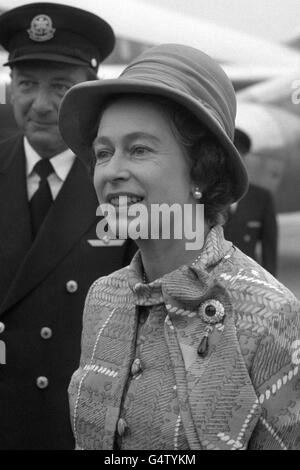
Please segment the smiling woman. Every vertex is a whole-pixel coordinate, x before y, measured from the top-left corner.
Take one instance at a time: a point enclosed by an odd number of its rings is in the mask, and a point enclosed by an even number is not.
[[[73,375],[69,389],[71,414],[77,449],[146,449],[150,450],[221,449],[295,449],[300,447],[299,432],[300,403],[297,394],[299,371],[293,346],[300,336],[299,302],[287,289],[256,263],[224,239],[222,225],[228,205],[243,196],[247,189],[247,175],[241,158],[233,144],[236,98],[231,83],[220,67],[210,58],[198,50],[181,45],[167,44],[150,49],[133,61],[118,79],[75,86],[66,94],[61,107],[60,128],[66,142],[78,154],[90,154],[94,165],[94,183],[100,203],[111,204],[118,214],[117,224],[121,225],[138,201],[148,215],[155,205],[176,206],[190,210],[186,225],[204,233],[204,245],[196,250],[186,248],[185,237],[154,237],[136,238],[139,250],[128,267],[96,281],[89,291],[85,307],[80,367]],[[195,218],[198,207],[204,204],[204,218]],[[125,195],[129,203],[128,212],[123,210]],[[176,226],[176,213],[169,223]]]

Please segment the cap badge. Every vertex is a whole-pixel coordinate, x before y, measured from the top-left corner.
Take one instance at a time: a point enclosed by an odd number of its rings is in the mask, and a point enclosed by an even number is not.
[[[31,22],[31,27],[27,31],[31,40],[38,42],[42,42],[47,41],[53,38],[56,30],[53,28],[52,19],[48,16],[44,14],[36,15]]]

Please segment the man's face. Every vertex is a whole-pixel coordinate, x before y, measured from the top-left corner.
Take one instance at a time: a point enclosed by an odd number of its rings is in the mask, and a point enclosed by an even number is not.
[[[60,104],[64,95],[69,88],[76,84],[87,80],[87,70],[83,67],[71,66],[55,63],[38,62],[28,64],[24,63],[13,68],[12,73],[11,98],[15,117],[17,123],[32,146],[42,158],[49,158],[63,151],[67,148],[59,132],[58,125],[58,113]]]

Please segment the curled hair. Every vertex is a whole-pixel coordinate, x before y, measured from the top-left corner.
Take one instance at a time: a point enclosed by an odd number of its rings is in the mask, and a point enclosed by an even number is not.
[[[204,204],[205,218],[210,225],[224,224],[227,218],[228,208],[230,204],[234,201],[233,181],[233,177],[227,165],[228,158],[225,150],[214,135],[187,109],[179,105],[168,100],[169,104],[165,103],[164,110],[170,113],[171,120],[175,134],[180,142],[186,150],[188,155],[192,162],[191,173],[191,178],[195,185],[200,187],[202,192],[201,204]]]
[[[201,202],[204,206],[205,218],[209,225],[224,224],[227,218],[228,208],[230,204],[234,201],[232,181],[233,177],[230,172],[227,163],[227,156],[225,150],[214,135],[187,109],[181,105],[165,98],[157,97],[151,97],[151,103],[156,102],[161,105],[162,110],[169,116],[174,134],[178,141],[185,149],[188,156],[191,160],[191,178],[195,185],[201,188],[202,195]]]

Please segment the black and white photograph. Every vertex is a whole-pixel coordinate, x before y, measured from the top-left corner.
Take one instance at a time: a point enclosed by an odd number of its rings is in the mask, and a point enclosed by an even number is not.
[[[130,466],[200,464],[200,450],[300,450],[300,1],[294,0],[79,0],[39,1],[0,0],[0,450],[100,450],[100,464]]]

